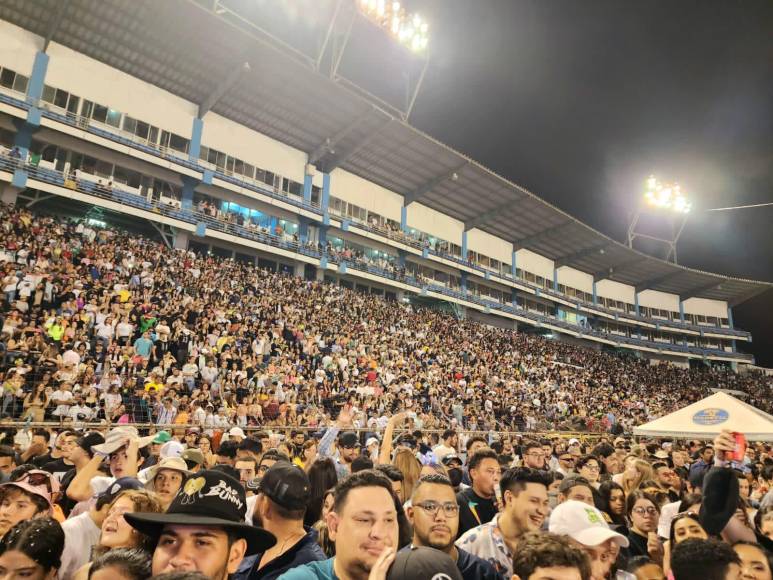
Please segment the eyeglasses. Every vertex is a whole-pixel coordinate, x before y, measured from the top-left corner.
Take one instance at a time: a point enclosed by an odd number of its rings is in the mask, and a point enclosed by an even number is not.
[[[642,507],[636,507],[631,510],[638,515],[645,515],[643,514],[652,515],[658,515],[658,510],[653,507],[648,507],[646,508]]]
[[[600,471],[600,467],[599,465],[589,464],[584,464],[580,469],[584,468],[590,471]]]
[[[455,503],[448,502],[442,504],[432,501],[428,501],[420,503],[413,504],[424,510],[429,514],[436,518],[438,511],[442,509],[445,516],[450,518],[456,516],[459,511],[459,506]]]
[[[524,455],[536,458],[544,459],[546,455],[544,454],[546,453],[533,452],[529,452]]]
[[[562,462],[573,463],[575,462],[575,458],[570,456],[568,457],[560,457],[559,460],[560,461]]]

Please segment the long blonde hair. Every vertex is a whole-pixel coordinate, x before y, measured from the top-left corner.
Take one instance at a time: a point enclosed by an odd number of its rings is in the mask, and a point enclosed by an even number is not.
[[[395,455],[392,464],[400,470],[404,478],[402,487],[403,489],[403,498],[406,500],[411,497],[414,485],[420,477],[421,467],[420,463],[412,451],[405,449],[400,449]]]
[[[637,473],[633,478],[629,478],[627,469],[623,472],[622,485],[623,489],[627,497],[631,492],[638,490],[643,481],[653,480],[653,471],[650,464],[644,460],[636,458],[634,461],[633,465]]]

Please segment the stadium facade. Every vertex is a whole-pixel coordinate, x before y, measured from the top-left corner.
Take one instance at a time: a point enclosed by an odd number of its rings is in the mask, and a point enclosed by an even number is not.
[[[754,359],[735,348],[752,337],[734,326],[731,307],[769,288],[770,284],[691,270],[636,252],[610,239],[526,191],[422,133],[360,93],[319,73],[314,66],[225,22],[203,2],[185,0],[121,2],[90,0],[0,0],[0,184],[3,200],[44,210],[81,212],[97,206],[121,224],[150,224],[170,247],[208,252],[397,299],[418,296],[452,303],[456,309],[499,324],[539,328],[594,344],[629,349],[653,360],[687,364],[692,359],[747,365]]]

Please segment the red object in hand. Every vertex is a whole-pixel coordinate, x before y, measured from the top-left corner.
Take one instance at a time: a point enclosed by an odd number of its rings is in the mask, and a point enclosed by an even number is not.
[[[744,459],[747,446],[747,442],[744,434],[739,432],[732,432],[735,440],[735,449],[731,455],[731,459],[738,462],[742,462]]]

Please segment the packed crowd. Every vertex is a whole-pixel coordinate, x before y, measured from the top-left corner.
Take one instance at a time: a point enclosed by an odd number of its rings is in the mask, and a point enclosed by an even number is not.
[[[0,350],[4,360],[2,413],[11,417],[68,422],[99,420],[145,423],[192,423],[209,428],[229,426],[324,426],[346,402],[356,409],[355,426],[381,430],[392,413],[407,410],[411,428],[438,429],[449,425],[471,431],[576,429],[619,432],[707,395],[710,386],[747,391],[751,405],[771,409],[770,378],[716,369],[681,369],[506,330],[497,329],[339,287],[263,271],[243,263],[176,250],[129,233],[4,207],[1,211],[3,238],[0,271],[2,290]]]
[[[3,207],[2,287],[3,422],[0,426],[0,577],[46,579],[269,579],[412,580],[435,578],[600,580],[745,578],[771,580],[773,453],[769,444],[752,443],[743,449],[734,434],[722,431],[713,441],[632,441],[624,435],[631,426],[703,397],[711,386],[744,390],[753,404],[769,409],[769,381],[724,371],[677,369],[452,318],[446,314],[260,270],[241,263],[174,250],[124,232]],[[602,432],[584,440],[495,433],[563,428]]]
[[[593,445],[574,439],[517,440],[470,437],[464,440],[451,428],[437,441],[418,430],[393,437],[407,416],[400,412],[388,420],[382,441],[373,436],[364,441],[352,429],[354,412],[347,404],[318,440],[296,429],[286,438],[262,429],[248,437],[236,426],[217,442],[194,426],[177,436],[163,429],[144,436],[129,424],[95,430],[64,428],[2,428],[0,455],[0,578],[128,580],[276,579],[287,580],[514,580],[707,580],[773,580],[773,452],[769,443],[740,444],[735,433],[723,430],[710,445],[699,441],[653,441],[635,444],[624,437],[604,437]]]

